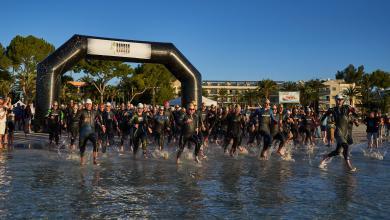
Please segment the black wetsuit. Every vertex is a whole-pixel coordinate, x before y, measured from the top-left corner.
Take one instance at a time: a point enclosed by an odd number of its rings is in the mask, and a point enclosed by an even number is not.
[[[264,108],[257,112],[257,114],[259,122],[259,132],[260,134],[263,138],[263,150],[267,150],[271,145],[272,141],[271,131],[270,128],[271,122],[271,118],[273,118],[272,110]]]
[[[165,135],[165,131],[170,130],[170,125],[169,127],[170,121],[168,117],[168,116],[163,114],[163,115],[158,114],[154,116],[153,121],[153,132],[155,139],[157,142],[160,149],[163,149],[164,145]]]
[[[325,120],[326,117],[331,114],[334,116],[335,124],[336,128],[335,132],[335,136],[337,144],[337,146],[335,150],[328,154],[328,157],[331,157],[336,156],[340,154],[342,149],[343,149],[343,155],[346,161],[347,160],[349,159],[349,144],[352,143],[351,128],[350,122],[350,118],[349,114],[351,113],[355,117],[359,116],[355,113],[355,109],[353,107],[346,105],[342,105],[344,106],[331,108],[322,116],[321,121]]]
[[[83,156],[86,149],[86,145],[88,140],[92,141],[93,147],[93,152],[98,152],[97,141],[95,131],[95,125],[96,125],[101,128],[102,123],[101,118],[98,112],[94,110],[90,110],[84,109],[80,111],[79,116],[80,132],[79,139],[80,155]]]
[[[171,109],[165,108],[164,109],[164,117],[165,115],[168,119],[168,124],[169,128],[173,128],[174,126],[175,121],[174,118],[173,113],[169,110]],[[166,129],[165,132],[167,132],[168,138],[168,142],[169,144],[172,140],[174,136],[173,129]]]
[[[140,145],[142,145],[143,153],[145,155],[146,155],[147,147],[147,135],[149,123],[148,118],[149,118],[146,113],[142,113],[142,115],[135,114],[132,118],[130,122],[134,130],[133,131],[133,140],[134,150],[133,152],[135,156],[137,152]]]
[[[235,153],[238,146],[241,145],[242,138],[243,134],[243,132],[242,128],[245,127],[245,119],[244,115],[234,113],[230,113],[227,117],[227,134],[225,138],[224,145],[224,150],[226,151],[229,144],[232,139],[233,139],[233,144],[231,150],[231,154]]]
[[[120,128],[122,133],[121,138],[121,145],[123,146],[125,141],[129,138],[129,146],[132,146],[133,142],[132,141],[132,133],[133,129],[131,125],[131,120],[133,116],[133,111],[130,109],[125,109],[127,110],[123,110],[120,115]]]
[[[253,144],[256,138],[257,144],[260,144],[261,136],[259,132],[259,121],[255,112],[249,116],[248,129],[249,138],[247,144]]]
[[[184,150],[186,144],[192,143],[195,144],[195,156],[198,156],[200,150],[201,144],[201,139],[199,136],[198,132],[195,130],[199,129],[200,121],[199,117],[195,114],[189,115],[191,114],[185,114],[181,123],[181,133],[179,143],[179,149],[177,154],[177,158],[179,158],[181,154]]]
[[[77,110],[76,112],[72,110],[72,112],[68,113],[68,119],[67,123],[69,127],[68,128],[69,132],[70,130],[71,138],[71,145],[73,145],[76,139],[79,134],[79,116],[80,110]]]
[[[49,133],[49,137],[50,143],[54,140],[57,145],[59,144],[59,137],[61,129],[61,125],[63,118],[63,114],[61,110],[59,109],[50,109],[48,112],[47,117],[48,129]]]
[[[211,135],[214,140],[216,139],[217,135],[216,136],[217,132],[216,131],[217,115],[215,110],[211,110],[208,112],[207,119],[208,126],[209,130],[208,133],[209,137]]]
[[[104,137],[106,139],[103,139],[106,143],[111,145],[112,144],[114,143],[114,138],[116,130],[117,132],[118,126],[118,122],[115,115],[113,111],[104,111],[102,115],[103,123],[106,129]],[[103,153],[104,153],[106,149],[106,145],[103,145]]]
[[[299,126],[301,118],[300,114],[296,113],[290,116],[293,120],[293,122],[291,128],[291,132],[293,136],[294,145],[297,145],[299,142],[300,133],[299,130]]]
[[[208,140],[209,130],[207,118],[208,112],[207,110],[201,110],[198,113],[199,118],[200,116],[200,128],[201,132],[199,132],[199,135],[202,141],[202,144],[207,138]]]
[[[276,113],[271,121],[271,134],[274,140],[278,140],[280,141],[279,146],[279,150],[282,148],[286,140],[286,138],[285,134],[283,130],[283,121],[284,117],[283,113]]]
[[[305,114],[307,115],[302,115],[301,122],[301,133],[304,134],[305,138],[304,142],[306,145],[311,138],[312,138],[313,134],[313,128],[315,128],[315,124],[313,116],[309,114]]]

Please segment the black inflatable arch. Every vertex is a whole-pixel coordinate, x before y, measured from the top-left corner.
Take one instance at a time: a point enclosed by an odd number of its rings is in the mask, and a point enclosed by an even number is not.
[[[126,62],[157,63],[165,65],[168,69],[181,83],[182,104],[185,105],[193,101],[200,107],[201,99],[201,75],[198,71],[172,43],[165,43],[103,38],[91,36],[75,35],[51,54],[37,66],[36,95],[36,117],[41,123],[47,111],[55,100],[58,100],[61,86],[61,76],[72,67],[81,59],[86,58],[112,60],[117,60]]]

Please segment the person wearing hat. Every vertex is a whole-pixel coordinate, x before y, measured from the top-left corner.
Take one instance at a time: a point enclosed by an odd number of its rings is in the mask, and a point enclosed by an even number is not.
[[[97,161],[98,151],[97,141],[95,131],[95,126],[97,126],[105,132],[105,127],[102,123],[101,117],[100,116],[98,112],[92,108],[92,101],[91,99],[87,99],[85,105],[85,109],[81,110],[78,117],[80,123],[79,138],[80,158],[80,162],[83,166],[85,162],[84,158],[84,154],[86,149],[86,145],[88,140],[92,142],[93,148],[93,164],[97,165]]]
[[[137,109],[130,122],[133,128],[133,143],[134,147],[133,152],[134,157],[135,157],[137,153],[140,146],[141,145],[143,152],[144,159],[145,158],[147,158],[147,133],[148,131],[152,132],[149,126],[149,121],[148,117],[144,111],[144,106],[141,102],[137,105]]]
[[[54,102],[51,109],[49,109],[47,114],[46,116],[49,134],[49,144],[52,144],[53,138],[54,140],[56,145],[60,144],[59,143],[59,137],[61,129],[62,124],[63,126],[64,119],[64,115],[60,108],[59,110],[59,105],[57,101],[54,101]]]
[[[345,160],[347,166],[350,171],[356,171],[356,168],[353,167],[349,156],[349,145],[352,141],[351,132],[349,131],[350,121],[351,119],[349,115],[351,114],[357,119],[358,115],[353,107],[348,105],[344,105],[344,97],[342,94],[338,94],[335,98],[336,98],[336,107],[328,109],[326,113],[321,117],[321,121],[324,120],[328,116],[332,114],[334,116],[336,129],[335,130],[335,135],[337,146],[335,150],[328,154],[324,156],[324,157],[320,164],[320,167],[324,167],[331,157],[339,155],[343,150],[343,156]]]
[[[164,107],[162,106],[160,106],[158,112],[153,118],[153,134],[156,141],[158,145],[160,151],[163,150],[164,144],[165,136],[164,132],[167,131],[169,132],[171,130],[170,127],[170,122],[169,117],[165,114],[164,113]]]

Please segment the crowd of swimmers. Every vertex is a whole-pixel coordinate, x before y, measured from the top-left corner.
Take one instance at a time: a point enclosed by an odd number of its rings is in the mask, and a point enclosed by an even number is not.
[[[331,157],[342,154],[349,170],[354,171],[349,155],[349,146],[353,143],[352,136],[353,126],[358,126],[362,122],[366,124],[367,128],[368,148],[377,148],[380,141],[389,133],[389,118],[381,116],[378,112],[372,112],[362,121],[354,107],[344,104],[344,96],[339,93],[336,97],[336,106],[318,114],[309,107],[293,107],[285,109],[283,105],[272,105],[269,100],[265,100],[261,108],[243,108],[239,105],[220,107],[213,105],[207,106],[203,103],[198,107],[195,103],[191,103],[184,107],[177,106],[170,106],[168,102],[164,102],[162,106],[153,106],[140,103],[134,107],[131,103],[118,105],[114,108],[110,103],[94,105],[91,99],[87,99],[84,103],[75,103],[71,101],[68,106],[61,106],[56,101],[46,115],[46,127],[49,133],[50,144],[60,145],[60,136],[67,132],[70,142],[70,149],[79,148],[81,164],[85,164],[85,153],[87,142],[91,141],[93,148],[93,163],[97,164],[98,153],[99,149],[103,152],[116,144],[121,152],[131,151],[135,157],[138,151],[142,151],[143,157],[148,158],[148,148],[151,142],[161,151],[168,146],[176,146],[176,162],[180,163],[181,155],[185,147],[194,148],[194,160],[198,163],[206,157],[205,150],[210,142],[222,147],[225,154],[234,156],[240,151],[245,151],[247,147],[261,147],[259,158],[267,160],[271,146],[276,146],[276,153],[283,158],[286,144],[313,146],[317,140],[328,146],[336,146],[335,150],[324,156],[321,164],[326,163]],[[12,138],[14,127],[12,106],[9,99],[0,98],[0,147],[3,147],[3,143]]]

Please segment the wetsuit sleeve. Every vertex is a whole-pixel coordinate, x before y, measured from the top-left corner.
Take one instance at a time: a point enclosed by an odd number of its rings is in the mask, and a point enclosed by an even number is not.
[[[96,114],[95,119],[96,124],[100,127],[103,125],[103,120],[100,114]]]
[[[272,110],[270,108],[269,112],[271,119],[271,121],[277,121],[275,118],[275,117]]]

